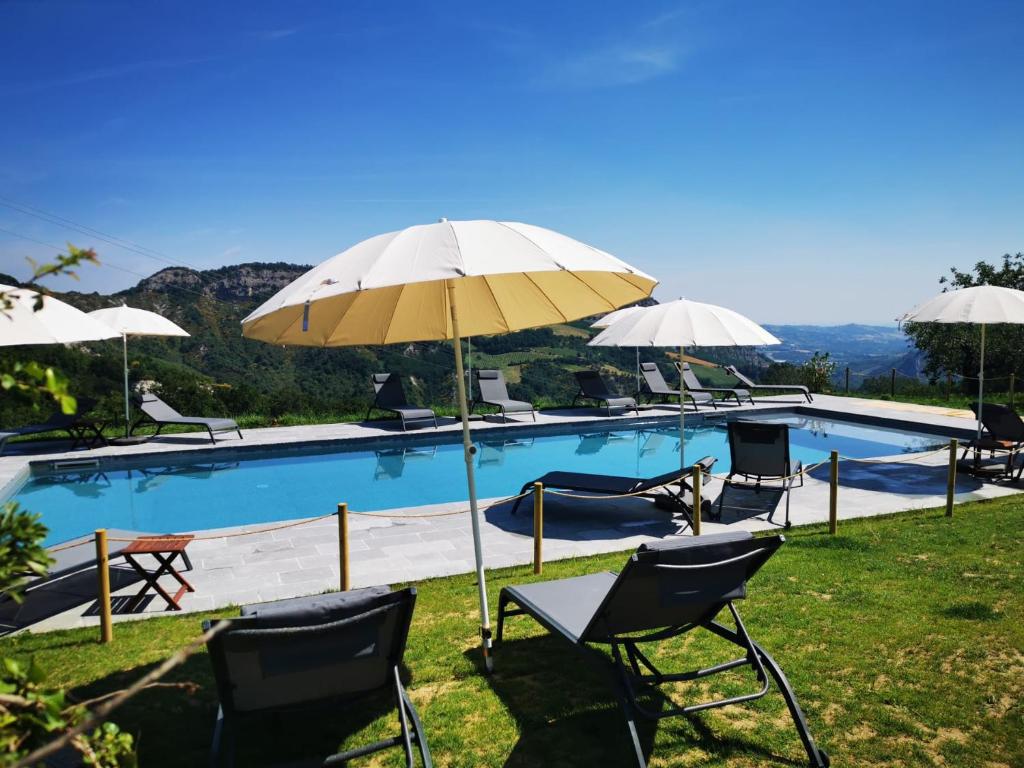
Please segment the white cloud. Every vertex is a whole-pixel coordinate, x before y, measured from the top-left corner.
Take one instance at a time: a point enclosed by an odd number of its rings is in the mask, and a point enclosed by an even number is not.
[[[677,47],[669,45],[625,45],[619,44],[589,51],[562,60],[550,68],[541,79],[540,84],[547,87],[564,88],[603,88],[636,84],[669,74],[678,68],[683,57]]]

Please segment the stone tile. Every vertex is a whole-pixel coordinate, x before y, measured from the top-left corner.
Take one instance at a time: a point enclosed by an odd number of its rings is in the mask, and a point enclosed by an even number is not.
[[[407,543],[395,545],[385,545],[380,548],[389,556],[396,555],[404,555],[412,560],[422,556],[428,556],[435,553],[455,550],[453,542],[441,540],[442,541]]]
[[[268,563],[281,560],[294,559],[317,554],[316,546],[298,547],[287,546],[289,547],[262,552],[254,552],[243,556],[246,564]]]
[[[324,567],[312,568],[280,573],[278,575],[282,584],[291,584],[312,581],[336,582],[336,571],[333,573],[331,567]]]

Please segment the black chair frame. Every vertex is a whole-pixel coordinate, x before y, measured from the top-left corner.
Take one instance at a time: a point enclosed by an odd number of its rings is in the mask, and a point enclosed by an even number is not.
[[[600,635],[593,631],[601,612],[609,603],[613,593],[642,555],[639,551],[632,556],[582,636],[573,646],[610,673],[618,700],[623,712],[639,768],[646,768],[647,764],[636,725],[638,717],[654,721],[757,700],[769,693],[773,680],[784,699],[812,768],[826,768],[831,764],[828,754],[816,745],[792,687],[778,662],[751,638],[732,599],[711,604],[705,615],[694,621],[649,632]],[[639,648],[641,644],[662,642],[682,635],[700,627],[741,649],[743,656],[710,667],[681,672],[667,673],[659,669]],[[698,680],[749,666],[753,673],[758,688],[748,693],[680,706],[665,692],[660,693],[671,706],[657,712],[639,702],[642,692],[670,683]],[[752,562],[754,571],[785,541],[781,535],[752,541],[765,544],[737,556],[716,562],[680,565],[655,563],[648,567],[679,570],[714,580],[714,571],[745,561]],[[553,634],[564,634],[564,630],[540,611],[532,611],[517,604],[513,588],[505,587],[499,597],[496,643],[503,642],[505,618],[510,616],[529,615]],[[731,615],[736,628],[730,628],[716,620],[725,608]]]

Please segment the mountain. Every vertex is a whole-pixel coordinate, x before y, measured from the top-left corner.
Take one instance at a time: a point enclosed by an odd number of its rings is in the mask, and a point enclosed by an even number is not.
[[[131,338],[128,345],[132,381],[154,385],[178,410],[204,414],[259,414],[278,419],[286,414],[322,415],[363,414],[373,394],[368,381],[374,372],[391,371],[403,376],[411,400],[438,406],[454,407],[453,352],[450,343],[429,342],[381,347],[284,348],[242,338],[240,320],[275,292],[308,270],[308,266],[280,263],[251,263],[201,271],[172,266],[144,279],[130,289],[110,294],[72,292],[53,295],[85,311],[123,303],[161,313],[193,334],[185,339]],[[471,367],[502,367],[515,396],[545,404],[568,403],[576,392],[572,371],[599,366],[625,393],[635,391],[635,350],[589,347],[585,344],[594,334],[586,320],[552,327],[472,339],[467,345]],[[52,365],[71,377],[75,393],[101,400],[100,410],[113,417],[119,412],[122,387],[121,344],[114,342],[96,342],[69,349],[54,347],[0,349],[0,360],[35,359]],[[768,363],[755,350],[692,350],[697,357],[760,371]],[[16,398],[0,399],[0,418],[15,420],[26,416]],[[643,360],[661,362],[667,374],[670,369],[670,352],[644,349]],[[719,381],[720,371],[709,371],[709,379]]]

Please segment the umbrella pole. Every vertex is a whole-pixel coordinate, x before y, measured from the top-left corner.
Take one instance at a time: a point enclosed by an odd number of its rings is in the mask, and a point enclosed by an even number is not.
[[[125,414],[125,438],[129,438],[130,412],[129,383],[129,374],[127,352],[127,333],[122,332],[123,348],[124,378]]]
[[[466,470],[479,597],[482,647],[486,672],[493,671],[493,660],[491,656],[491,635],[480,527],[474,471],[474,460],[475,448],[472,444],[470,433],[463,364],[454,285],[448,281],[447,287],[452,328],[452,340],[455,356],[457,389],[463,437],[464,455]]]
[[[679,418],[680,438],[680,470],[686,470],[684,445],[685,447],[685,434],[684,430],[685,424],[685,398],[686,394],[684,381],[682,375],[682,371],[680,368],[680,414]],[[684,347],[680,346],[680,361],[683,360]]]
[[[983,395],[984,383],[985,353],[985,324],[981,323],[981,330],[980,353],[980,364],[978,378],[979,382],[978,389],[978,412],[977,437],[980,441],[982,430]]]

